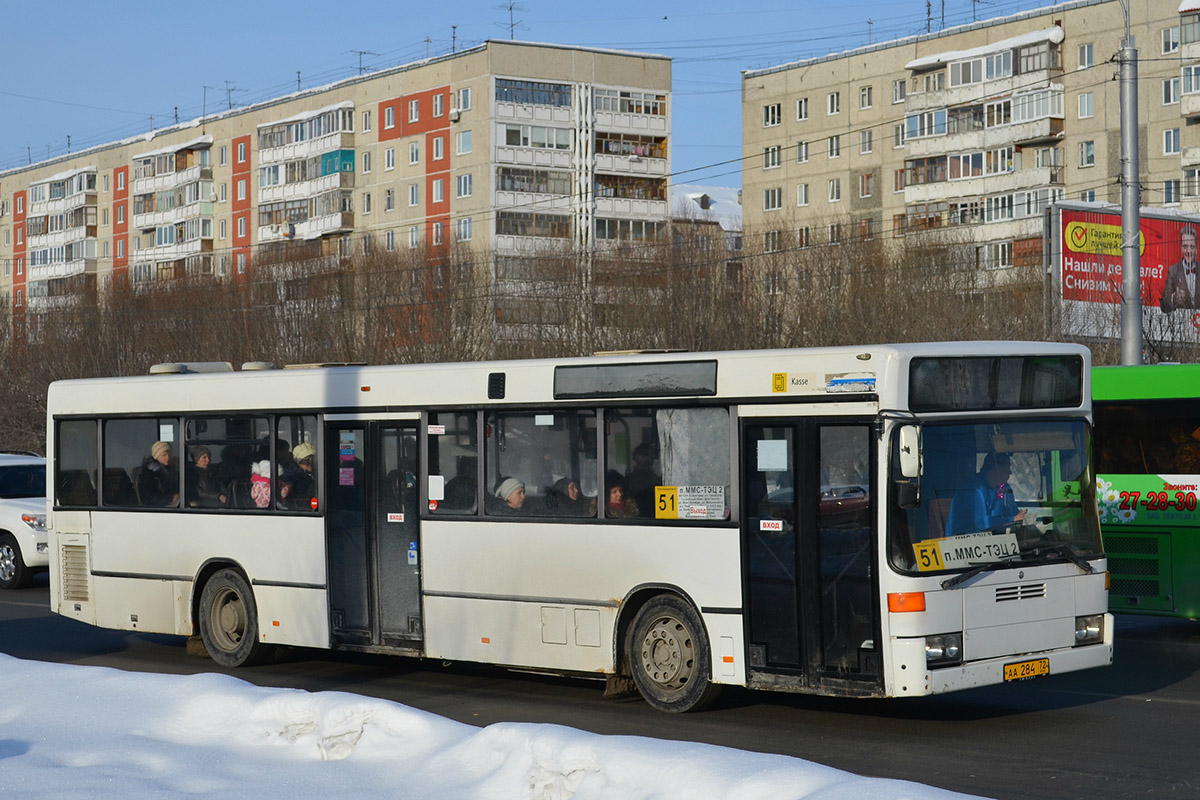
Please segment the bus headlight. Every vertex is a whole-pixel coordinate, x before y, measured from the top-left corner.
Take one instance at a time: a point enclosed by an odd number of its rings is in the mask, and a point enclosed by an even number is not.
[[[1076,618],[1075,629],[1075,646],[1092,644],[1103,640],[1104,632],[1104,614],[1081,616]]]
[[[927,666],[932,667],[944,666],[961,663],[962,659],[961,647],[962,637],[960,633],[952,633],[926,637],[925,646]]]
[[[37,532],[46,532],[46,516],[42,514],[23,514],[21,518],[23,522]]]

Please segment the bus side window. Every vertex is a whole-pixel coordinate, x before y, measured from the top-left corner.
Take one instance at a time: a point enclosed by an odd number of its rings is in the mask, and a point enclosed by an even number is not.
[[[57,435],[57,458],[55,462],[55,498],[58,505],[80,507],[97,505],[96,479],[98,462],[97,441],[97,424],[95,420],[67,420],[59,423]]]
[[[487,416],[485,448],[486,484],[485,511],[488,515],[545,516],[594,516],[597,468],[595,456],[595,413],[589,410],[558,410],[491,413]]]
[[[102,498],[105,506],[126,507],[150,504],[160,507],[172,507],[179,505],[179,426],[176,418],[135,418],[109,420],[104,423]],[[141,499],[138,495],[139,486],[146,487],[154,483],[161,491],[152,498]],[[164,444],[170,452],[168,463],[164,465],[153,457],[157,447],[160,454]],[[141,473],[149,469],[156,473],[153,477],[148,475],[143,478]]]
[[[441,412],[428,414],[428,441],[429,457],[428,475],[442,478],[443,491],[441,499],[431,497],[430,513],[472,515],[477,514],[478,502],[477,469],[478,462],[476,429],[477,425],[475,412]]]

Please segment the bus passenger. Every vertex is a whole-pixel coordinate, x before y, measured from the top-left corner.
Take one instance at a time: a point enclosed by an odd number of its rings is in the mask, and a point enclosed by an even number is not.
[[[150,456],[145,458],[137,478],[136,488],[139,501],[144,506],[168,507],[177,506],[179,498],[178,489],[179,480],[178,471],[173,463],[173,448],[167,441],[156,441],[151,447]]]
[[[283,507],[302,510],[311,508],[311,501],[315,494],[315,446],[307,442],[301,442],[291,451],[292,461],[285,469],[281,477],[280,497]]]
[[[636,447],[632,454],[632,466],[625,479],[625,493],[638,509],[644,510],[648,516],[654,506],[654,496],[655,488],[662,483],[662,476],[653,469],[657,457],[656,448],[645,442]]]
[[[526,500],[525,483],[515,477],[506,477],[499,484],[494,495],[504,503],[496,509],[501,513],[520,513],[523,509]]]
[[[565,477],[555,482],[548,495],[550,513],[568,516],[588,516],[591,500],[582,493],[577,481],[571,478]]]
[[[205,446],[192,447],[192,463],[186,477],[185,488],[187,492],[189,507],[216,508],[224,507],[227,497],[214,470],[210,469],[211,463],[211,450]]]
[[[979,471],[968,484],[957,492],[952,499],[945,534],[951,536],[1000,529],[1023,519],[1025,511],[1018,511],[1011,487],[1007,483],[1011,470],[1011,458],[1007,454],[990,452],[985,455]]]
[[[607,501],[604,515],[608,518],[631,518],[639,516],[639,509],[635,500],[626,493],[625,478],[615,471],[609,471],[606,476],[605,489]],[[596,511],[597,499],[593,499],[590,510],[591,515],[595,517]]]

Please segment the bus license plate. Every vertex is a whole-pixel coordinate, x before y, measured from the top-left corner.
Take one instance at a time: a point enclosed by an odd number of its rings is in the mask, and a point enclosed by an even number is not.
[[[1049,675],[1049,658],[1043,658],[1004,665],[1003,670],[1003,679],[1007,682]]]

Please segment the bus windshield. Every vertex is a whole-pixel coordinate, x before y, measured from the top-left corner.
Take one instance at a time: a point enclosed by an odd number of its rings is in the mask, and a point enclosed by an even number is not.
[[[1082,420],[924,425],[922,436],[923,465],[918,506],[902,509],[897,501],[898,484],[894,484],[889,532],[889,557],[896,570],[921,573],[973,570],[1086,558],[1102,554],[1093,477],[1087,455],[1089,451],[1088,428]],[[900,475],[898,435],[892,443],[892,475]]]

